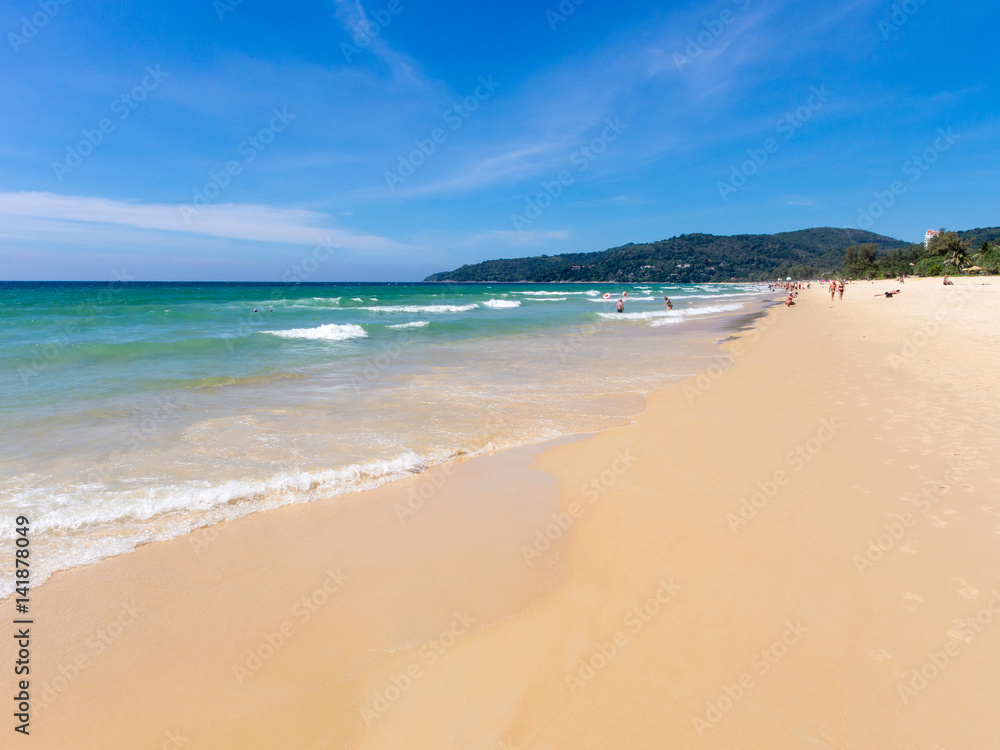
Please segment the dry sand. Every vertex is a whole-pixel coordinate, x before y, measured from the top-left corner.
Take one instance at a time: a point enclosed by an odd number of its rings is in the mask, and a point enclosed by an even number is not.
[[[472,459],[350,498],[271,511],[56,576],[33,592],[32,736],[22,744],[40,748],[522,748],[765,748],[971,750],[996,747],[1000,730],[1000,471],[996,471],[1000,281],[960,278],[954,287],[911,279],[897,298],[874,297],[889,282],[851,284],[841,303],[816,286],[727,344],[728,355],[706,361],[702,376],[651,395],[648,409],[630,426],[551,445]],[[6,664],[2,694],[14,695]]]

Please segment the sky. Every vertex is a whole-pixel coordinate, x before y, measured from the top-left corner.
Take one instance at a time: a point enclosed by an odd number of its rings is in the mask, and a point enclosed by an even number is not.
[[[928,228],[964,229],[998,225],[1000,102],[997,44],[1000,10],[995,0],[906,0],[643,2],[627,0],[510,0],[485,4],[436,0],[178,0],[169,4],[134,0],[6,0],[0,10],[0,278],[10,280],[199,280],[406,281],[487,259],[596,250],[690,233],[757,234],[824,226],[861,228],[917,242]]]

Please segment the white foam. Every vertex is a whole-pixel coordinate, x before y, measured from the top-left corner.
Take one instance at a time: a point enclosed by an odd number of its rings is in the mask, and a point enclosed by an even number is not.
[[[484,306],[497,309],[502,308],[515,308],[521,306],[521,301],[511,300],[490,299],[483,302]]]
[[[359,307],[353,309],[367,310],[375,312],[383,312],[392,313],[396,312],[417,313],[432,313],[437,314],[463,312],[469,311],[478,307],[477,303],[463,305],[390,305]]]
[[[548,297],[546,298],[542,298],[527,300],[533,302],[551,302],[566,301],[568,297],[556,297],[554,298]]]
[[[328,324],[310,328],[261,331],[261,333],[269,334],[285,338],[335,341],[366,337],[367,333],[361,326],[354,324]]]
[[[395,329],[418,328],[423,327],[429,325],[429,321],[415,321],[406,323],[389,325],[386,327]]]
[[[716,299],[751,296],[758,296],[763,293],[768,293],[764,292],[756,291],[758,292],[719,293],[713,294],[689,295],[678,295],[678,299]]]
[[[53,498],[50,493],[25,492],[16,501],[32,519],[33,541],[53,535],[59,542],[45,556],[38,568],[33,565],[32,584],[38,585],[56,571],[96,562],[107,557],[129,553],[141,544],[172,538],[204,526],[234,519],[267,509],[370,489],[399,478],[419,472],[448,458],[445,454],[425,458],[409,450],[393,458],[376,460],[328,470],[284,472],[262,481],[229,481],[216,485],[193,481],[180,484],[125,491],[110,491],[102,485],[75,485],[63,497]],[[0,599],[12,594],[15,578],[0,578]],[[0,519],[0,533],[5,538],[13,538],[12,517]]]
[[[590,292],[578,291],[518,291],[519,294],[530,296],[552,296],[575,295],[579,295],[590,294]],[[593,292],[596,294],[599,292]]]
[[[661,318],[650,320],[650,325],[656,327],[662,326],[679,324],[684,322],[684,319],[680,317],[676,317],[672,318]]]
[[[739,304],[730,304],[726,305],[711,305],[702,307],[668,310],[650,311],[634,313],[596,313],[602,318],[610,320],[651,320],[657,318],[684,318],[693,316],[735,311],[743,307]]]

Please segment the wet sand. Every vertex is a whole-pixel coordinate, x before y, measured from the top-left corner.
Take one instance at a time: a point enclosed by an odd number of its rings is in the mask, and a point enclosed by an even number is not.
[[[723,345],[727,354],[705,360],[702,375],[650,395],[647,410],[630,425],[579,438],[461,461],[364,494],[262,513],[57,576],[32,592],[32,745],[37,747],[444,748],[680,748],[979,749],[993,746],[1000,726],[995,710],[1000,648],[1000,479],[996,459],[1000,280],[960,278],[952,288],[933,280],[910,280],[893,300],[874,295],[896,283],[853,284],[840,302],[814,286],[791,309],[777,308]]]

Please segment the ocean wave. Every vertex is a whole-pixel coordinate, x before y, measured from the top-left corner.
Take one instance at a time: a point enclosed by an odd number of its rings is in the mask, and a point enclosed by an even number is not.
[[[335,469],[281,473],[262,481],[229,481],[214,485],[204,482],[192,482],[133,491],[110,492],[104,485],[78,485],[61,497],[52,498],[51,493],[28,491],[17,498],[17,506],[32,518],[33,548],[43,542],[50,533],[59,543],[46,551],[43,566],[34,569],[33,584],[38,585],[57,571],[97,562],[108,557],[129,553],[141,544],[173,538],[200,528],[284,505],[302,503],[374,488],[391,481],[418,473],[451,457],[444,454],[424,457],[408,451],[392,458],[374,460]],[[15,578],[0,578],[0,599],[12,594]],[[12,521],[0,518],[0,532],[7,539],[13,533]]]
[[[661,310],[632,313],[596,313],[602,318],[610,320],[650,320],[658,318],[684,318],[694,316],[736,311],[744,307],[739,304],[729,304],[727,305],[715,305],[669,310]]]
[[[270,330],[260,332],[286,338],[335,341],[367,337],[367,333],[361,326],[354,324],[326,324],[311,328],[305,328],[282,330]]]
[[[467,312],[480,306],[475,303],[464,305],[451,305],[447,304],[435,305],[390,305],[359,307],[353,308],[357,310],[366,310],[376,312],[384,312],[391,313],[395,312],[418,313],[446,313]]]
[[[551,302],[566,301],[568,297],[545,297],[547,298],[542,298],[527,300],[533,302]]]
[[[755,291],[757,292],[745,292],[723,293],[710,294],[690,295],[678,295],[678,299],[719,299],[736,297],[757,296],[766,292]]]
[[[518,294],[529,296],[547,296],[580,295],[590,294],[590,292],[578,291],[519,291]],[[595,292],[594,293],[599,294],[599,292]]]
[[[489,299],[481,303],[486,307],[498,309],[501,308],[513,308],[520,307],[522,301],[512,300]]]
[[[684,318],[680,317],[666,318],[659,318],[650,320],[649,324],[655,327],[680,324],[684,322]]]
[[[389,325],[386,327],[397,329],[415,328],[424,327],[429,325],[429,321],[415,321],[406,323]]]

